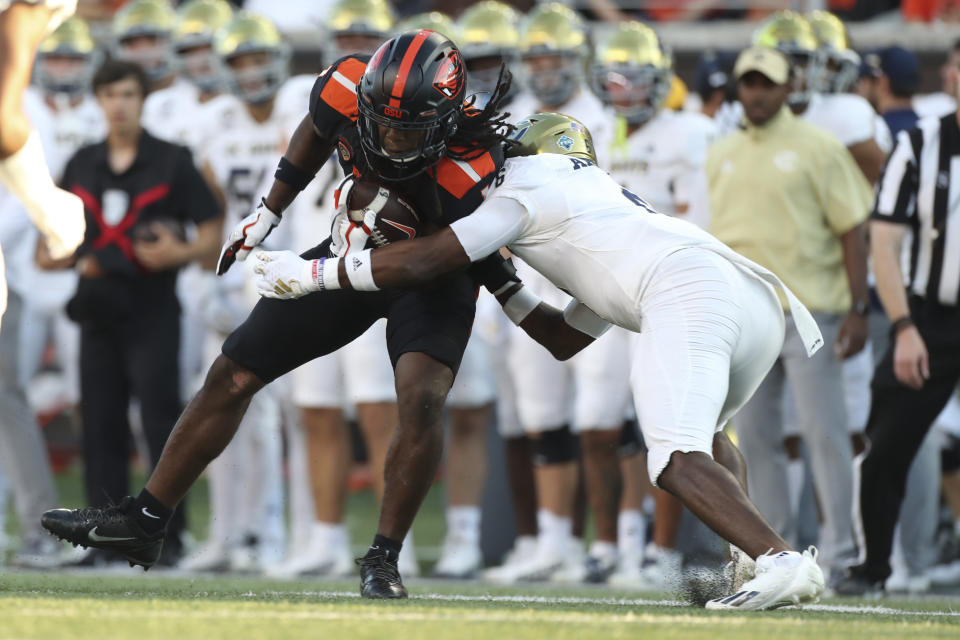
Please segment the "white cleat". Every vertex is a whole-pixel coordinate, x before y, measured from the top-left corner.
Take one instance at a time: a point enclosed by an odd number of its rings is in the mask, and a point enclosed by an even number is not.
[[[672,591],[680,588],[682,576],[683,556],[678,550],[661,547],[651,542],[645,550],[645,556],[640,568],[638,583],[631,585],[637,589],[645,591]]]
[[[587,555],[583,548],[583,541],[579,538],[572,538],[570,541],[569,550],[563,558],[559,568],[550,577],[550,582],[556,582],[560,584],[579,584],[586,581],[587,577]]]
[[[498,583],[502,583],[507,574],[512,573],[514,566],[519,564],[537,552],[537,539],[533,536],[521,536],[515,539],[513,548],[506,554],[501,565],[489,568],[482,572],[483,579],[490,582]]]
[[[938,565],[929,569],[926,574],[933,586],[951,586],[960,585],[960,560],[956,560],[950,563]]]
[[[416,554],[416,548],[411,544],[404,544],[399,555],[397,567],[403,579],[420,577],[420,570]]]
[[[306,576],[313,577],[319,576],[328,577],[346,577],[356,574],[356,568],[349,547],[340,545],[334,546],[320,545],[315,542],[300,553],[290,557],[284,562],[266,567],[264,571],[265,576],[272,578],[287,579]]]
[[[476,577],[483,564],[482,552],[476,541],[467,539],[448,532],[443,544],[441,557],[433,569],[433,576],[448,579],[470,579]]]
[[[180,561],[176,568],[184,571],[193,572],[222,572],[230,569],[230,552],[224,544],[211,542],[206,544]]]
[[[817,550],[812,547],[802,553],[791,551],[785,551],[773,555],[767,554],[760,556],[756,559],[756,577],[744,584],[740,590],[728,596],[711,600],[706,603],[706,609],[721,609],[747,611],[769,610],[784,606],[798,605],[818,601],[824,590],[824,577],[822,571],[816,562]]]
[[[906,593],[916,595],[926,593],[930,591],[932,585],[932,581],[928,573],[918,574],[911,574],[907,568],[903,567],[894,570],[885,582],[884,589],[890,593]]]

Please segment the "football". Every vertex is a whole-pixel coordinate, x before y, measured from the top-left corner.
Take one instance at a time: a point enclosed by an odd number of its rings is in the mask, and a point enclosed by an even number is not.
[[[415,238],[420,227],[420,219],[413,207],[403,199],[393,190],[374,181],[360,180],[353,184],[347,197],[348,214],[353,222],[362,223],[368,211],[373,211],[376,215],[374,226],[364,248],[378,248],[396,241]]]

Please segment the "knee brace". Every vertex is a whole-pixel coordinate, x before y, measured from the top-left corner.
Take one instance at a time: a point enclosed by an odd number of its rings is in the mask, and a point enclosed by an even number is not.
[[[629,419],[624,422],[621,429],[618,452],[619,458],[628,458],[646,449],[638,422],[634,419]]]
[[[534,466],[542,466],[548,464],[560,464],[572,462],[577,458],[579,452],[578,439],[576,435],[571,432],[569,425],[565,425],[557,429],[541,432],[537,438],[531,438],[532,446],[532,458]]]

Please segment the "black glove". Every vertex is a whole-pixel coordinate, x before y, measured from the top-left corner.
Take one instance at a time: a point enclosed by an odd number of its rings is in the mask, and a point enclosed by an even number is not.
[[[486,287],[490,292],[495,294],[506,286],[513,284],[517,284],[521,282],[517,275],[517,271],[511,259],[506,259],[497,251],[481,261],[474,263],[470,268],[470,275],[480,284]]]

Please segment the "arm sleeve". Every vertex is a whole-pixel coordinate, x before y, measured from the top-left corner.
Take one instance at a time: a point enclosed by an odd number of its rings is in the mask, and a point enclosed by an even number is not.
[[[895,146],[888,159],[878,184],[877,195],[871,217],[872,219],[896,223],[909,223],[915,213],[917,180],[917,167],[912,143],[908,131],[902,131],[898,134]]]
[[[527,210],[518,200],[505,197],[492,197],[485,202],[473,213],[454,222],[450,226],[471,261],[475,262],[491,254],[514,241],[521,236],[529,217]]]
[[[198,224],[219,217],[222,213],[215,197],[194,163],[191,152],[185,148],[180,152],[184,157],[177,163],[177,171],[175,179],[174,192],[179,194],[181,211],[181,217],[186,221],[190,221]]]
[[[813,176],[812,180],[824,213],[827,224],[835,234],[842,235],[865,221],[869,215],[873,194],[869,184],[847,149],[837,142],[822,150],[824,161],[820,168],[819,175]]]

